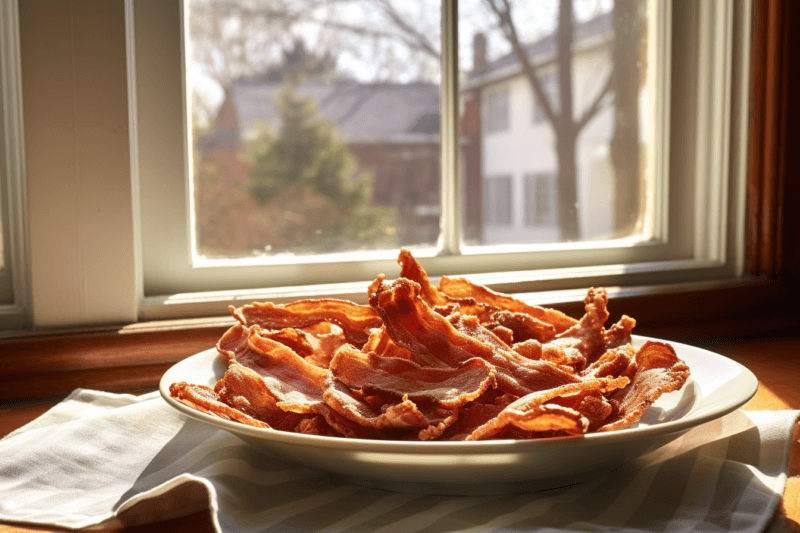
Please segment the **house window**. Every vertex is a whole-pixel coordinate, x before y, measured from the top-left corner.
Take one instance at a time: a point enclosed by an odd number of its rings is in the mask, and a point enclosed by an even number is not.
[[[526,226],[540,227],[557,225],[557,188],[556,177],[554,173],[525,174],[524,183],[524,221]]]
[[[507,175],[490,178],[484,181],[485,187],[485,197],[484,206],[485,220],[487,225],[500,226],[507,226],[512,224],[513,218],[512,187],[512,177]]]
[[[542,87],[554,113],[558,114],[560,110],[560,96],[557,73],[552,72],[542,77]],[[535,125],[546,120],[546,116],[542,106],[531,88],[531,95],[533,99],[533,110],[534,108],[533,121]]]
[[[509,129],[509,89],[502,89],[487,94],[485,101],[485,129],[487,133],[492,133],[506,131]]]
[[[296,186],[283,203],[270,188],[275,173],[262,171],[259,185],[241,187],[242,204],[274,201],[279,208],[260,219],[263,227],[298,224],[324,212],[325,205],[350,205],[355,216],[370,208],[363,221],[345,221],[353,243],[375,239],[387,245],[331,248],[346,238],[331,238],[322,225],[332,217],[321,216],[309,233],[285,239],[303,245],[293,249],[247,245],[248,254],[205,254],[187,237],[203,214],[194,207],[208,198],[186,196],[186,176],[194,180],[206,161],[202,154],[184,153],[185,131],[199,134],[193,111],[208,111],[203,128],[220,120],[218,138],[201,145],[215,150],[231,141],[252,142],[238,163],[270,162],[269,153],[256,149],[280,138],[278,130],[258,139],[264,120],[255,116],[248,135],[226,136],[226,117],[182,98],[181,71],[192,81],[212,74],[213,60],[204,68],[195,68],[180,50],[204,51],[200,46],[181,46],[181,29],[196,5],[189,0],[181,11],[174,3],[133,3],[136,62],[135,88],[139,138],[137,162],[141,186],[142,293],[140,317],[154,318],[220,311],[218,303],[259,286],[262,298],[292,298],[313,283],[326,295],[351,296],[347,283],[363,282],[377,272],[394,273],[397,246],[410,245],[432,276],[468,272],[502,276],[502,271],[634,263],[652,271],[653,283],[665,278],[660,267],[680,257],[687,276],[727,276],[736,269],[737,215],[726,210],[742,201],[735,174],[743,167],[729,155],[742,153],[747,68],[740,64],[745,54],[749,4],[646,1],[634,4],[644,26],[633,50],[640,69],[637,80],[638,130],[635,189],[613,185],[616,172],[606,154],[615,129],[613,101],[603,80],[589,74],[609,71],[613,48],[612,3],[600,10],[581,11],[589,4],[575,1],[573,113],[579,131],[572,197],[558,197],[548,216],[572,221],[570,227],[556,227],[551,245],[539,245],[521,223],[511,251],[481,242],[481,224],[514,220],[513,202],[522,207],[525,199],[512,197],[510,185],[488,185],[495,177],[517,175],[530,168],[563,175],[553,137],[534,127],[510,138],[485,134],[510,125],[512,102],[531,88],[520,74],[518,59],[488,2],[474,8],[487,10],[481,18],[462,4],[460,17],[452,0],[427,12],[411,29],[428,41],[400,40],[414,45],[402,53],[384,41],[357,49],[343,36],[335,69],[350,69],[324,77],[331,61],[317,43],[331,43],[329,32],[353,27],[332,20],[318,38],[304,40],[305,52],[290,38],[277,47],[262,41],[234,49],[246,54],[270,54],[274,69],[233,77],[232,93],[252,82],[271,83],[302,65],[307,71],[294,86],[301,100],[315,96],[317,113],[330,101],[341,117],[311,123],[320,130],[337,127],[332,138],[347,146],[349,173],[334,181],[326,199],[316,186]],[[525,25],[531,13],[514,3],[519,43],[533,61],[554,106],[559,108],[554,41],[558,18],[550,12],[547,24]],[[418,84],[439,83],[440,133],[419,127],[419,118],[435,111],[405,112],[400,106],[426,98],[406,92]],[[278,93],[254,90],[232,110],[236,120],[248,122],[240,109],[274,102]],[[234,239],[244,234],[236,224],[254,219],[237,207],[218,227]],[[347,117],[369,112],[371,118],[357,123],[370,129],[367,137],[341,127]],[[418,240],[408,236],[414,217],[439,225]],[[227,22],[220,35],[240,39],[250,18]],[[475,33],[488,33],[486,54],[468,57]],[[365,83],[392,95],[378,102],[362,98]],[[508,199],[505,215],[486,209],[489,196]],[[438,221],[431,210],[387,204],[395,197],[418,206],[440,205]],[[408,118],[407,136],[388,136],[398,118]],[[358,181],[378,168],[390,168],[388,180]],[[359,54],[368,49],[382,53],[380,66],[375,57],[359,65]],[[200,291],[220,291],[202,301],[215,303],[197,307],[193,295]],[[308,11],[311,16],[353,15],[350,10]],[[308,110],[302,101],[284,104],[299,116]],[[225,178],[235,182],[238,170],[232,160]],[[442,169],[438,182],[419,169]],[[211,91],[220,107],[227,94],[218,88]],[[232,3],[208,1],[201,4],[226,10]],[[326,21],[308,19],[299,34]],[[376,154],[380,140],[397,152]],[[522,281],[507,290],[524,291],[534,286]],[[372,195],[369,203],[358,203],[356,191]],[[388,3],[401,15],[407,3]],[[441,150],[429,160],[434,137]],[[381,27],[377,19],[364,18],[369,28]],[[366,32],[369,37],[382,38],[393,32]],[[593,167],[604,167],[599,175],[585,174]],[[306,200],[314,209],[293,209]],[[378,8],[369,16],[382,17],[388,12]],[[565,288],[576,281],[558,277]],[[335,93],[313,93],[335,87]],[[190,158],[195,174],[184,164]],[[400,166],[419,157],[416,165]],[[150,38],[165,35],[165,43]],[[209,58],[220,57],[211,47]],[[360,289],[352,297],[363,300]]]

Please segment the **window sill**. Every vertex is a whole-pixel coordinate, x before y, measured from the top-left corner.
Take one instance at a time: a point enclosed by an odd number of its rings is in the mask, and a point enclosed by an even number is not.
[[[27,332],[7,334],[0,341],[0,349],[3,353],[3,364],[0,368],[0,381],[9,385],[0,390],[0,404],[40,398],[62,397],[78,387],[120,392],[155,388],[162,374],[177,361],[214,346],[221,335],[234,322],[231,317],[217,317],[154,321],[90,329]],[[636,334],[695,344],[713,343],[722,340],[780,334],[800,329],[800,312],[795,306],[797,290],[773,281],[745,279],[739,281],[686,283],[667,286],[609,288],[611,321],[616,321],[623,313],[636,318]],[[557,308],[577,318],[583,314],[583,291],[570,290],[517,295],[530,302]]]

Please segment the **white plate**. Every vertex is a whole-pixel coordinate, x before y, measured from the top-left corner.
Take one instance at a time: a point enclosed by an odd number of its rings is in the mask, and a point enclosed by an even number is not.
[[[681,390],[663,395],[645,414],[636,427],[617,431],[582,436],[535,440],[496,440],[472,442],[424,442],[378,441],[298,434],[248,426],[197,411],[169,397],[169,385],[178,381],[212,386],[223,376],[225,368],[214,349],[203,351],[176,364],[165,373],[160,382],[160,393],[172,407],[198,421],[227,430],[259,449],[314,468],[334,473],[362,485],[401,491],[458,494],[479,494],[530,491],[566,485],[609,470],[670,442],[694,427],[722,416],[742,406],[755,394],[758,384],[756,377],[742,365],[718,354],[692,346],[670,342],[689,367],[692,374]],[[633,346],[641,346],[648,338],[634,335]]]

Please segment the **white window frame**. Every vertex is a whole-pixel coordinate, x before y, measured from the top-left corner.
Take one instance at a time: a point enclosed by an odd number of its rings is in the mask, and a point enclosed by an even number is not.
[[[26,237],[28,233],[26,212],[24,138],[21,75],[17,2],[8,0],[0,0],[0,185],[2,201],[0,208],[3,230],[1,237],[4,242],[4,265],[0,269],[0,330],[13,330],[22,329],[30,325],[30,299]]]
[[[644,243],[623,239],[616,241],[553,244],[532,249],[523,245],[470,247],[461,243],[461,189],[457,180],[459,156],[456,140],[458,129],[458,63],[453,35],[457,32],[456,1],[443,1],[442,142],[443,236],[437,248],[416,251],[432,278],[444,274],[466,274],[483,283],[514,293],[600,284],[610,286],[726,279],[742,275],[744,262],[744,186],[749,44],[750,2],[651,2],[651,9],[659,9],[657,27],[650,27],[649,61],[664,78],[656,82],[653,110],[656,144],[651,151],[651,168],[656,176],[650,207],[659,215],[650,229],[654,238]],[[148,56],[142,40],[132,39],[137,54],[132,66],[132,93],[137,91],[138,143],[139,184],[142,188],[142,207],[148,216],[140,216],[143,245],[143,276],[140,291],[139,318],[150,319],[219,313],[226,306],[255,298],[285,301],[300,297],[327,295],[364,301],[363,284],[379,272],[396,273],[395,251],[269,260],[256,258],[244,261],[207,260],[190,265],[190,232],[186,225],[191,208],[184,177],[190,147],[186,143],[185,83],[177,87],[177,71],[185,78],[181,51],[173,48],[171,65],[161,42],[153,43],[153,29],[148,32],[151,45],[161,47],[157,57]],[[666,216],[668,210],[692,213],[694,224]],[[171,207],[160,222],[151,217],[156,205]],[[129,26],[132,35],[141,25],[138,12]],[[152,75],[158,82],[146,81]],[[147,258],[158,257],[157,264]]]
[[[458,81],[456,0],[444,0],[442,11],[443,42],[442,97],[442,238],[436,249],[414,251],[433,279],[443,274],[462,274],[498,290],[514,293],[533,302],[547,303],[571,290],[591,285],[632,287],[675,284],[728,280],[741,276],[744,269],[745,180],[748,115],[751,2],[691,2],[665,0],[653,8],[662,10],[657,28],[650,28],[650,62],[669,82],[657,83],[653,121],[660,134],[650,154],[670,154],[650,161],[658,177],[649,197],[659,216],[651,228],[654,239],[647,243],[616,242],[554,244],[532,251],[524,246],[467,247],[461,243],[462,184],[454,177],[459,175]],[[38,264],[27,289],[24,274],[14,290],[21,291],[17,311],[31,314],[33,328],[96,324],[105,320],[142,320],[225,314],[225,306],[260,299],[285,302],[299,297],[328,296],[365,301],[365,283],[382,271],[391,278],[397,271],[396,252],[317,257],[267,265],[256,259],[237,265],[218,260],[192,265],[188,226],[190,201],[185,176],[188,150],[179,17],[140,21],[137,9],[175,6],[174,2],[137,2],[126,0],[131,154],[130,203],[134,218],[132,231],[109,227],[121,249],[134,249],[135,274],[119,273],[104,293],[92,293],[90,303],[77,290],[65,291],[58,300],[38,286],[69,287],[76,269],[65,272],[61,263]],[[31,204],[32,222],[26,251],[25,195],[23,185],[16,193],[12,219],[16,220],[14,260],[26,274],[27,257],[47,257],[39,233],[44,231],[39,207]],[[3,65],[4,110],[19,112],[23,95],[18,93],[20,64]],[[23,149],[17,143],[10,152],[15,178],[24,182]],[[92,243],[72,243],[83,264],[91,264]],[[22,119],[10,121],[16,142],[21,142]],[[666,217],[667,209],[679,210],[694,223]],[[4,15],[17,6],[15,0],[0,0]],[[4,28],[16,28],[16,18],[3,16]],[[75,318],[69,314],[78,308],[97,310]]]

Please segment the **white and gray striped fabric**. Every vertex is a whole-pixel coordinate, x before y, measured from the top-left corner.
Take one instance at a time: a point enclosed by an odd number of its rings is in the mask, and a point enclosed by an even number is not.
[[[737,412],[692,430],[674,443],[596,480],[565,488],[527,494],[473,497],[404,494],[360,487],[282,459],[268,458],[227,432],[187,419],[172,409],[156,393],[135,397],[79,389],[43,416],[0,441],[0,520],[75,528],[137,524],[168,519],[208,507],[218,531],[332,532],[347,531],[373,532],[594,531],[717,531],[760,532],[768,526],[784,489],[793,426],[798,417],[798,411]]]

